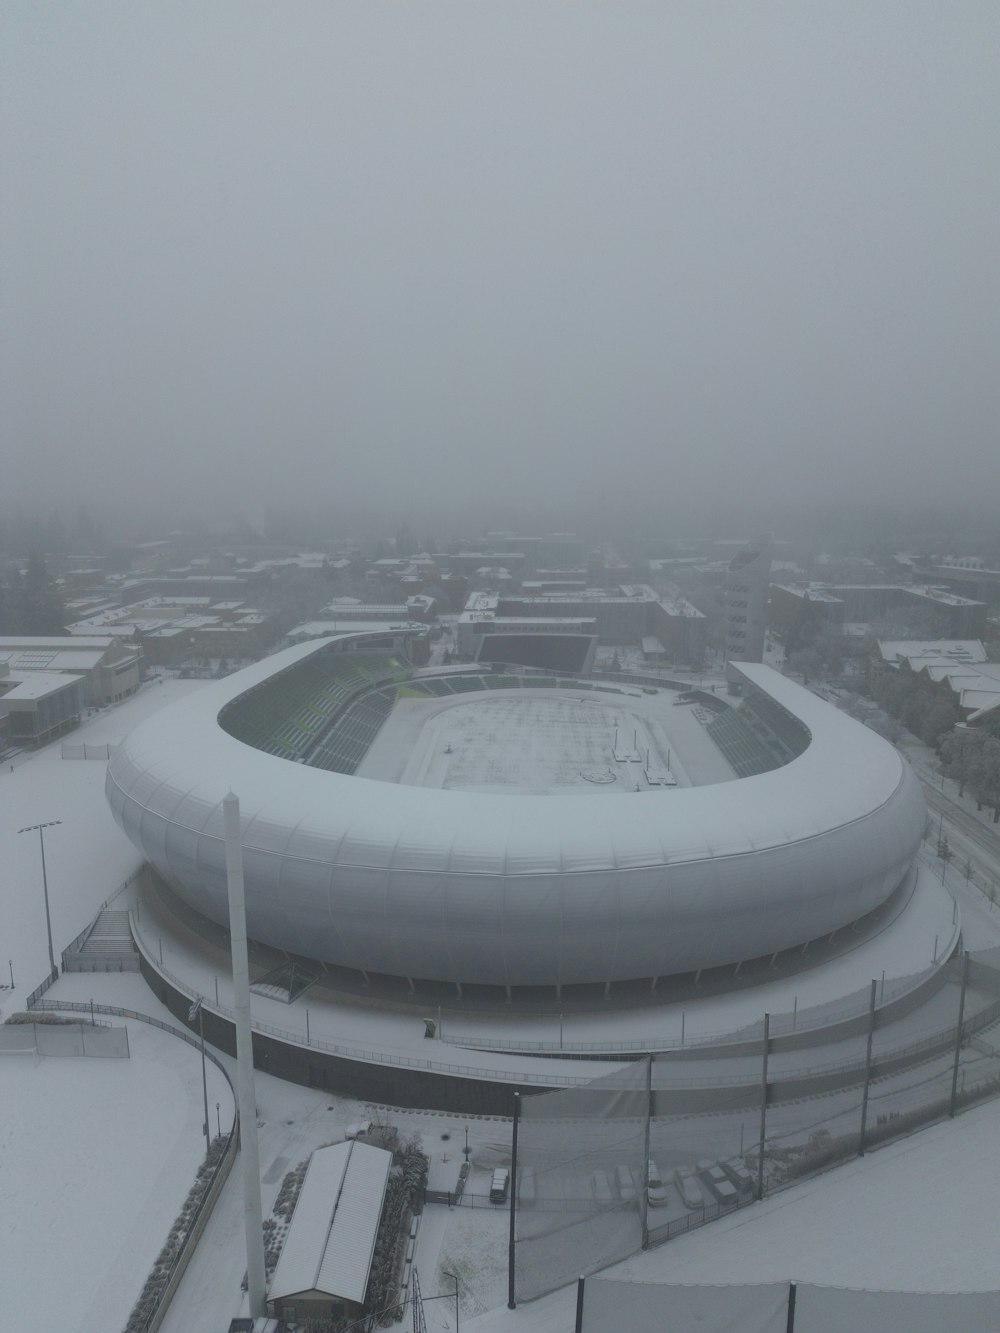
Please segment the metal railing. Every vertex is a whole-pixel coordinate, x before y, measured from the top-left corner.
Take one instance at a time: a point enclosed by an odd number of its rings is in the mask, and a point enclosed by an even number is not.
[[[686,1213],[659,1226],[649,1225],[648,1242],[651,1249],[689,1231],[704,1225],[756,1201],[752,1193],[739,1195],[725,1203],[718,1202],[706,1204],[701,1208]]]
[[[423,1059],[350,1043],[328,1041],[254,1019],[253,1031],[302,1048],[366,1063],[409,1069],[442,1075],[543,1088],[588,1086],[594,1077],[501,1070],[430,1058]],[[726,1075],[657,1079],[656,1088],[663,1091],[755,1086],[760,1084],[759,1071]],[[894,1050],[879,1052],[875,1060],[875,1066],[935,1053],[955,1043],[955,1024],[950,1024],[920,1040]],[[773,1085],[838,1074],[863,1079],[865,1061],[851,1058],[786,1071],[785,1077],[771,1080]],[[136,916],[130,912],[133,936],[150,965],[184,995],[194,1000],[200,993],[161,964],[155,962],[140,932]],[[963,1037],[990,1025],[1000,1017],[999,1001],[963,1023]],[[235,1011],[221,1004],[205,1004],[208,1010],[235,1023]],[[661,1061],[656,1067],[659,1074],[664,1073],[665,1065]]]
[[[419,1058],[391,1053],[371,1047],[327,1041],[254,1019],[252,1023],[252,1031],[307,1049],[367,1063],[494,1082],[504,1082],[516,1085],[532,1084],[540,1087],[587,1086],[594,1076],[548,1075],[486,1068],[449,1061]],[[193,1000],[200,994],[159,962],[155,962],[146,942],[141,935],[134,915],[130,914],[134,938],[138,947],[156,973],[170,982],[179,992]],[[235,1023],[235,1011],[221,1004],[205,1002],[205,1010]]]
[[[677,1036],[616,1041],[588,1041],[523,1040],[508,1038],[451,1037],[451,1044],[469,1049],[507,1051],[524,1053],[609,1055],[657,1052],[680,1052],[706,1046],[730,1044],[751,1044],[763,1038],[763,1019],[740,1028],[698,1033],[687,1040],[680,1040]],[[813,1032],[867,1015],[870,1003],[870,987],[866,986],[837,1001],[770,1016],[769,1038]],[[885,1006],[918,989],[939,970],[935,966],[924,971],[887,981],[880,989],[877,1013]]]

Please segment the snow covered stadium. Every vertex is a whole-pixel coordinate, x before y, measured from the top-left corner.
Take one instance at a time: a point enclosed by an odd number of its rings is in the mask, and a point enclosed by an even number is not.
[[[407,660],[405,634],[344,634],[288,649],[167,707],[137,726],[110,759],[106,791],[113,814],[127,835],[183,903],[219,926],[228,920],[221,802],[230,788],[240,795],[249,936],[273,949],[417,992],[428,985],[503,997],[541,987],[561,1005],[623,987],[656,987],[657,980],[774,957],[859,922],[884,906],[911,878],[927,815],[917,779],[892,745],[764,665],[735,665],[744,696],[736,709],[710,695],[624,681],[469,667],[417,672]]]

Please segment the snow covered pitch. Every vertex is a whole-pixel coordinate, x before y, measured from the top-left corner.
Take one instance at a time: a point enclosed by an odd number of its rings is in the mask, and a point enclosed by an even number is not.
[[[484,792],[576,793],[593,795],[629,793],[647,788],[646,772],[665,772],[675,752],[661,722],[629,708],[625,701],[609,704],[594,696],[516,690],[485,695],[446,706],[407,699],[397,705],[398,719],[389,718],[384,748],[390,748],[415,722],[420,728],[398,780],[409,785]]]

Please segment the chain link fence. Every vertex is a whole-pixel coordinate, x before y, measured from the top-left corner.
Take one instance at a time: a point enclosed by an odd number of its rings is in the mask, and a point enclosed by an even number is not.
[[[942,987],[928,996],[925,1007],[900,1014],[879,1014],[876,982],[871,986],[868,1028],[830,1048],[790,1050],[763,1019],[757,1045],[721,1048],[706,1058],[678,1062],[678,1052],[637,1060],[588,1085],[522,1097],[515,1204],[515,1291],[519,1300],[530,1300],[650,1246],[660,1244],[783,1187],[1000,1092],[1000,949],[954,958],[945,968]]]

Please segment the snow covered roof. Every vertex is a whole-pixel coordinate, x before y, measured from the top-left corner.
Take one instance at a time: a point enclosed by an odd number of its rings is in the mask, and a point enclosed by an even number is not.
[[[59,692],[83,681],[85,676],[64,672],[53,672],[37,670],[14,672],[0,676],[0,712],[5,711],[9,705],[22,702],[37,701]]]
[[[110,636],[93,636],[89,638],[74,636],[71,641],[68,635],[44,637],[34,636],[5,636],[0,637],[0,651],[14,650],[29,651],[39,651],[44,650],[59,651],[87,649],[106,651],[114,642]]]
[[[389,1151],[353,1140],[317,1150],[312,1154],[268,1295],[274,1301],[312,1290],[361,1304],[364,1299],[392,1157]]]
[[[370,620],[356,614],[351,610],[335,619],[305,622],[289,630],[286,636],[289,640],[312,639],[342,635],[352,633],[394,631],[398,632],[409,631],[425,634],[428,628],[425,624],[411,621],[404,616],[398,621]]]
[[[68,649],[53,650],[35,649],[20,651],[12,649],[5,643],[0,642],[0,663],[4,663],[13,671],[36,672],[45,670],[89,672],[99,664],[106,651],[101,649],[85,649],[73,651],[74,644]]]
[[[913,669],[918,670],[926,666],[985,663],[987,659],[987,653],[981,640],[958,640],[954,639],[920,640],[911,640],[898,641],[880,640],[877,645],[878,651],[886,662],[893,663],[906,660]]]
[[[878,648],[883,659],[894,666],[904,660],[913,671],[924,672],[935,683],[946,682],[956,695],[968,722],[977,721],[1000,705],[1000,663],[988,663],[983,644],[977,640],[966,641],[896,642],[879,643]]]

